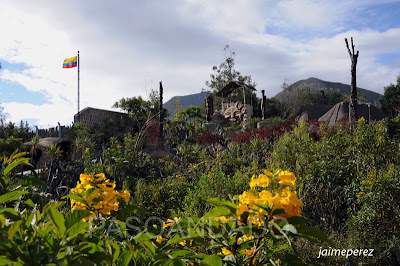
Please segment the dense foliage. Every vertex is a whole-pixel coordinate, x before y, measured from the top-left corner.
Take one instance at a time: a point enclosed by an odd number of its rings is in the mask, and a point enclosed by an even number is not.
[[[78,126],[74,129],[75,143],[73,161],[61,168],[57,165],[64,160],[64,152],[56,145],[49,147],[45,153],[50,160],[45,172],[21,176],[22,164],[29,164],[29,157],[35,153],[15,153],[5,158],[1,177],[0,214],[0,262],[22,264],[114,264],[123,265],[136,264],[221,265],[265,264],[280,265],[305,262],[327,264],[396,264],[400,255],[399,242],[400,209],[398,202],[400,187],[399,118],[368,123],[363,118],[350,127],[346,122],[330,127],[316,122],[302,123],[299,127],[292,121],[269,120],[272,125],[265,129],[250,129],[229,139],[222,133],[215,134],[205,133],[195,121],[171,125],[168,130],[176,130],[176,134],[166,135],[173,139],[175,156],[154,161],[147,154],[142,133],[126,134],[124,138],[112,138],[104,145],[96,134]],[[345,249],[366,248],[375,250],[373,257],[317,257],[321,247]]]

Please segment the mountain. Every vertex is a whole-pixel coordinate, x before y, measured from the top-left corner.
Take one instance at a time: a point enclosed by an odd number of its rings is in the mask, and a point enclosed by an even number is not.
[[[301,80],[294,83],[288,88],[291,90],[295,90],[302,87],[308,87],[313,88],[319,90],[324,88],[331,89],[338,89],[341,94],[345,94],[350,95],[351,89],[350,85],[334,82],[325,81],[312,77],[305,80]],[[368,90],[360,88],[357,88],[357,92],[362,96],[366,98],[365,102],[369,102],[375,105],[379,104],[378,100],[381,96],[381,94]],[[284,94],[290,93],[287,91],[283,91],[274,96],[274,97],[281,101],[286,95]]]
[[[173,97],[163,105],[168,111],[171,117],[173,115],[173,111],[174,109],[172,103],[172,102],[176,100],[176,98],[179,98],[180,102],[180,103],[184,109],[192,105],[195,106],[201,106],[206,103],[205,102],[205,97],[206,97],[208,93],[206,92],[202,92],[200,93],[187,95],[185,96],[175,96]]]

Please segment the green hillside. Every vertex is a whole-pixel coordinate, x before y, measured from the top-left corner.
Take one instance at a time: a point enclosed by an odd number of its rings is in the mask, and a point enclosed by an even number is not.
[[[307,87],[319,90],[324,88],[331,89],[339,89],[340,93],[349,95],[351,90],[351,86],[346,84],[335,82],[324,81],[316,78],[311,77],[305,80],[301,80],[294,83],[289,87],[289,90],[283,91],[274,96],[279,100],[284,99],[287,95],[291,91],[298,89],[298,88]],[[366,99],[366,102],[369,102],[375,105],[378,105],[378,100],[381,96],[381,94],[368,90],[360,88],[357,88],[358,93]]]

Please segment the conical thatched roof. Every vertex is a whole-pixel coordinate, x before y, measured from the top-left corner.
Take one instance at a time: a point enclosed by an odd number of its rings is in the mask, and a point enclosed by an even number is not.
[[[333,107],[333,105],[321,105],[316,104],[314,105],[306,105],[301,107],[295,115],[295,120],[299,123],[303,121],[317,120]]]
[[[342,102],[337,104],[333,107],[321,117],[317,120],[320,122],[324,122],[330,125],[335,125],[338,121],[349,120],[349,102],[344,103]],[[381,120],[386,117],[383,113],[372,104],[368,108],[368,104],[357,104],[357,115],[356,120],[362,117],[366,120]]]

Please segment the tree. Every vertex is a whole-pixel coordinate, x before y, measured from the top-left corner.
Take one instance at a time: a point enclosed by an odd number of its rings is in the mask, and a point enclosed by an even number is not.
[[[235,69],[235,58],[236,52],[231,49],[229,45],[224,46],[225,55],[225,59],[218,67],[213,65],[212,69],[215,73],[210,74],[210,80],[205,82],[206,86],[210,88],[213,93],[216,93],[222,89],[228,82],[233,81],[237,81],[242,82],[253,87],[256,87],[256,83],[252,81],[251,76],[243,75]],[[229,96],[232,101],[242,101],[243,97],[243,91],[235,91]],[[256,98],[255,93],[250,92],[245,89],[245,95],[246,99]],[[214,102],[215,106],[219,106],[220,102],[217,98]],[[257,105],[256,108],[260,108]]]
[[[400,106],[400,74],[397,78],[397,85],[391,84],[384,89],[384,95],[380,97],[379,102],[380,102],[382,106],[382,110],[389,116],[393,118],[394,117],[398,114]]]
[[[352,51],[350,50],[347,38],[345,38],[345,41],[348,52],[351,59],[351,94],[349,107],[350,111],[349,118],[350,122],[354,122],[356,121],[357,113],[357,97],[356,76],[356,67],[358,60],[359,52],[358,50],[355,54],[355,51],[353,43],[353,39],[351,36],[351,43]]]
[[[151,104],[150,102],[145,100],[140,96],[136,97],[126,98],[121,99],[112,106],[114,108],[120,108],[125,111],[133,118],[138,121],[141,121],[146,120],[151,110]]]
[[[294,89],[292,86],[282,86],[283,90],[281,102],[282,102],[283,108],[282,114],[285,116],[289,116],[292,114],[296,113],[301,106],[318,104],[325,105],[335,105],[335,104],[345,100],[345,96],[342,95],[339,90],[335,89],[330,89],[324,88],[320,89],[316,89],[306,86]]]

